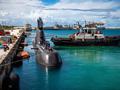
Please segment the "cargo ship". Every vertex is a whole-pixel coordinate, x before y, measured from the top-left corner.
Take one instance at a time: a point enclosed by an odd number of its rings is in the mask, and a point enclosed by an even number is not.
[[[58,37],[56,36],[51,38],[51,41],[57,46],[119,46],[120,44],[120,36],[106,36],[98,29],[96,24],[95,23],[93,24],[88,24],[83,27],[79,27],[80,29],[80,31],[67,37],[67,38],[62,37]]]

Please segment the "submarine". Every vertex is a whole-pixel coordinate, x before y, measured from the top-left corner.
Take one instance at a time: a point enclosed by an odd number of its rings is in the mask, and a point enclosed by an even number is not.
[[[57,51],[51,47],[49,41],[46,41],[43,29],[43,22],[41,18],[40,17],[37,21],[38,26],[38,30],[36,32],[36,36],[34,41],[33,42],[33,47],[35,51],[36,57],[37,62],[42,65],[44,66],[51,67],[56,67],[61,66],[62,62],[62,58],[61,57]]]

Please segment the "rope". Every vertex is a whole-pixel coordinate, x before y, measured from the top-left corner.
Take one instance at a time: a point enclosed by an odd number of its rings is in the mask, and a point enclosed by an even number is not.
[[[0,67],[5,66],[16,63],[18,63],[18,62],[27,60],[29,59],[21,59],[23,60],[13,61],[9,63],[1,64]]]

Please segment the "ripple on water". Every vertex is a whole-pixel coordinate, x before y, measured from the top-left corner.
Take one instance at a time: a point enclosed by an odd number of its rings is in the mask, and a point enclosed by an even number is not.
[[[20,84],[21,90],[67,90],[65,89],[72,90],[120,90],[120,84],[119,86],[120,80],[119,81],[120,76],[120,47],[54,47],[60,54],[63,60],[63,65],[57,70],[49,70],[45,68],[41,67],[42,66],[36,63],[34,50],[31,50],[32,45],[32,42],[34,39],[33,37],[31,40],[31,36],[34,37],[35,35],[35,31],[33,31],[31,35],[27,38],[26,41],[31,44],[30,46],[25,47],[25,50],[29,51],[31,56],[29,60],[24,61],[23,65],[19,68],[15,69],[15,71],[19,74],[20,78]],[[67,31],[63,30],[59,31],[54,31],[46,30],[45,33],[47,34],[64,35],[76,32],[77,31]],[[50,40],[50,37],[48,37],[47,40]],[[110,32],[109,30],[109,34],[111,34]],[[114,35],[116,33],[115,31]],[[120,36],[120,31],[119,34]]]

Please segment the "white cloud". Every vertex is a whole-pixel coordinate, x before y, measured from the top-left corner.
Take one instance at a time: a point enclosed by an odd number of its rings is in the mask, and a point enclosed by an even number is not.
[[[6,0],[1,0],[0,3],[0,17],[2,18],[6,17],[5,18],[11,17],[9,18],[16,19],[24,19],[22,18],[27,19],[32,19],[37,17],[34,15],[36,15],[36,11],[37,7],[39,7],[39,11],[43,8],[42,3],[41,1],[37,0],[8,0],[4,1]],[[31,16],[32,15],[34,16]]]
[[[19,22],[18,21],[22,24],[24,24],[26,22],[34,22],[34,24],[36,20],[39,16],[42,17],[45,23],[53,23],[57,22],[64,23],[70,23],[74,21],[82,21],[86,20],[95,21],[103,21],[107,20],[111,18],[113,19],[115,17],[119,18],[120,12],[119,8],[116,10],[119,6],[120,4],[114,1],[109,1],[104,2],[99,0],[98,2],[93,0],[83,1],[85,0],[61,0],[57,3],[49,6],[45,6],[43,2],[39,0],[0,0],[0,18],[4,20],[11,21],[13,21],[14,24],[19,24],[15,22]],[[77,10],[68,10],[70,9],[79,9]],[[62,9],[69,9],[67,10],[61,10]],[[49,10],[51,9],[57,9],[55,10]],[[99,11],[95,10],[97,9],[101,10]],[[112,10],[114,10],[115,8],[115,11]],[[86,10],[88,11],[83,11]],[[59,10],[57,10],[58,8]],[[116,18],[115,20],[117,20]]]
[[[94,1],[94,2],[89,0],[89,1],[80,2],[82,1],[80,0],[81,1],[77,0],[76,1],[76,2],[69,0],[65,1],[67,0],[61,0],[60,2],[56,3],[57,4],[50,6],[53,8],[68,8],[66,9],[70,8],[69,9],[73,8],[77,9],[75,8],[80,9],[111,9],[115,7],[118,7],[120,4],[113,1],[107,2],[103,2],[101,1],[97,2],[99,1]]]
[[[111,17],[120,18],[120,10],[115,10],[117,11],[114,11],[110,13]]]
[[[113,1],[106,1],[106,2],[103,0],[97,0],[99,1],[91,0],[86,0],[88,1],[82,0],[59,0],[61,1],[53,5],[47,7],[50,8],[55,9],[57,10],[55,10],[51,11],[54,13],[52,14],[49,13],[51,17],[53,15],[55,19],[55,17],[57,18],[61,18],[60,22],[61,21],[67,21],[69,22],[73,20],[74,21],[78,21],[76,20],[81,21],[87,20],[90,21],[103,21],[105,22],[106,20],[112,18],[110,17],[115,17],[115,15],[119,16],[120,14],[118,12],[114,11],[114,9],[119,7],[120,5],[120,3]],[[60,9],[68,9],[68,10],[61,10]],[[57,9],[58,9],[60,10],[58,12]],[[74,10],[70,10],[69,10],[70,9],[72,9]],[[73,9],[77,9],[75,10]],[[109,13],[110,12],[112,13]],[[108,15],[109,14],[111,15]]]

